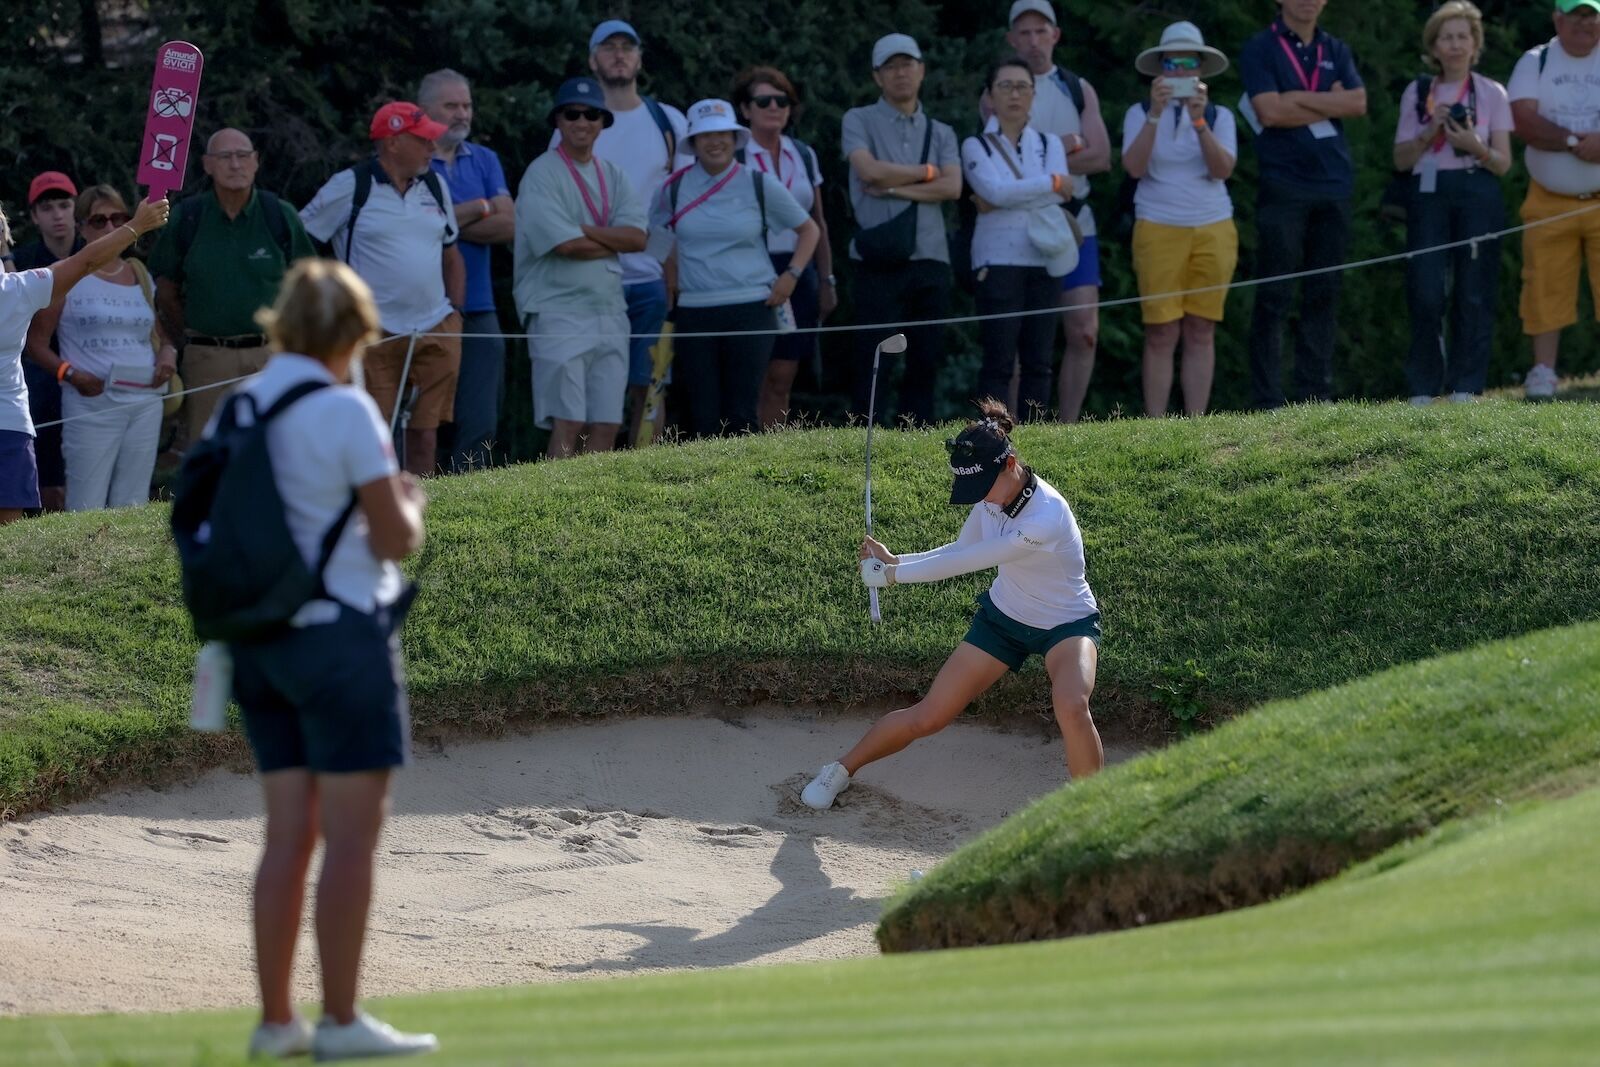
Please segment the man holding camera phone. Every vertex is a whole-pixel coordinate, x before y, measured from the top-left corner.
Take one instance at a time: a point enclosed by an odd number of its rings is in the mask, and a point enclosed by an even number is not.
[[[1349,46],[1316,25],[1328,0],[1281,0],[1279,18],[1245,44],[1238,62],[1246,94],[1240,109],[1257,133],[1256,147],[1260,162],[1257,207],[1257,274],[1271,276],[1338,265],[1345,257],[1349,235],[1354,174],[1342,121],[1366,115],[1366,94]],[[1292,400],[1330,400],[1340,281],[1337,271],[1303,279],[1296,335]],[[1250,334],[1252,402],[1256,408],[1277,408],[1286,401],[1281,379],[1282,331],[1293,301],[1292,281],[1258,286]]]

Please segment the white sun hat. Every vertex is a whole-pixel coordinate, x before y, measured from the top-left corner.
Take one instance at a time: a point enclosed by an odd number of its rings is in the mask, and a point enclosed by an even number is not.
[[[687,114],[687,138],[691,140],[699,134],[715,132],[732,132],[735,136],[735,151],[744,148],[749,139],[749,131],[737,122],[733,106],[725,100],[712,98],[699,101],[690,107]]]
[[[1181,52],[1198,52],[1201,57],[1200,78],[1210,78],[1228,69],[1229,61],[1222,52],[1205,44],[1200,30],[1191,22],[1181,21],[1169,25],[1162,33],[1159,44],[1140,53],[1135,62],[1136,69],[1141,73],[1152,77],[1162,74],[1161,58],[1164,53]]]

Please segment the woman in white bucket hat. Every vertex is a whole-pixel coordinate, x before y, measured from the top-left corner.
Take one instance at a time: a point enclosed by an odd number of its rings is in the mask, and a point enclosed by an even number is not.
[[[1181,384],[1185,414],[1205,412],[1213,378],[1216,323],[1222,320],[1227,289],[1237,262],[1237,233],[1226,183],[1237,159],[1237,132],[1232,112],[1210,102],[1205,80],[1228,68],[1226,55],[1207,45],[1193,23],[1179,21],[1165,28],[1158,45],[1139,54],[1135,69],[1152,78],[1149,100],[1130,106],[1124,120],[1122,159],[1128,175],[1138,181],[1134,202],[1133,260],[1141,296],[1144,327],[1143,388],[1147,416],[1166,414],[1174,377],[1174,356],[1181,340],[1183,348]],[[1205,288],[1209,290],[1185,296],[1160,295]]]
[[[681,428],[693,437],[758,430],[758,402],[778,328],[777,312],[789,299],[798,278],[810,263],[820,235],[817,225],[774,175],[743,166],[734,156],[749,143],[749,131],[739,125],[731,102],[706,98],[688,109],[687,141],[698,162],[670,175],[653,205],[650,220],[652,249],[663,258],[677,243],[679,292],[676,296],[674,386]],[[767,252],[767,235],[774,230],[796,230],[798,240],[787,271],[778,276]]]

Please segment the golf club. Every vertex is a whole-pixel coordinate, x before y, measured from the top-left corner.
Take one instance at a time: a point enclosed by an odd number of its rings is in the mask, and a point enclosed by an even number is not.
[[[873,431],[875,420],[875,401],[879,370],[880,354],[885,351],[893,355],[905,353],[907,346],[907,339],[905,333],[897,333],[880,341],[875,347],[872,369],[867,419],[865,498],[865,514],[867,535],[873,535],[871,464]],[[869,592],[871,621],[876,624],[881,622],[877,588],[870,588]]]

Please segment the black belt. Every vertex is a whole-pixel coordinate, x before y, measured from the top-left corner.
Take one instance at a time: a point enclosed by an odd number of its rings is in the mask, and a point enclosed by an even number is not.
[[[187,344],[230,349],[238,349],[264,347],[267,343],[267,338],[263,335],[244,335],[229,337],[214,337],[192,334],[187,337]]]

